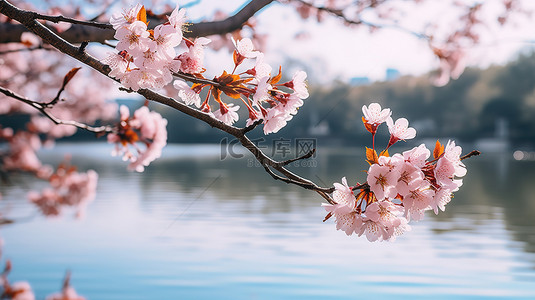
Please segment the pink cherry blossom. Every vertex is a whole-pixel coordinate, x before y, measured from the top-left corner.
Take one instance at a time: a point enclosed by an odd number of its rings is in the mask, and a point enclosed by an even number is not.
[[[381,241],[387,236],[387,232],[385,227],[378,223],[368,219],[363,221],[362,225],[356,233],[360,236],[363,234],[365,234],[368,241],[373,242],[377,241]]]
[[[397,171],[391,171],[388,166],[383,166],[376,164],[372,164],[368,170],[367,181],[370,186],[370,189],[375,195],[378,200],[382,200],[386,198],[393,198],[397,196],[397,191],[395,188],[398,182],[399,174]]]
[[[452,191],[456,191],[462,184],[462,180],[455,178],[465,176],[467,171],[464,165],[460,159],[460,155],[462,151],[461,147],[455,145],[455,142],[449,141],[445,149],[443,156],[439,158],[437,162],[434,170],[434,174],[437,182],[441,187],[448,189]]]
[[[391,135],[389,145],[391,145],[400,140],[413,139],[416,135],[416,131],[414,128],[408,127],[408,120],[404,118],[400,118],[394,123],[390,116],[386,121]]]
[[[176,53],[174,47],[178,46],[182,40],[182,31],[180,30],[177,31],[174,26],[168,25],[159,25],[154,28],[155,49],[152,50],[161,54],[167,59],[175,59]]]
[[[403,162],[399,171],[400,176],[399,177],[396,186],[397,193],[403,196],[409,194],[410,190],[410,186],[415,182],[419,182],[424,181],[424,174],[421,169],[408,162]]]
[[[144,69],[134,69],[124,75],[121,82],[124,86],[133,90],[136,91],[140,89],[162,88],[166,83],[161,75],[162,73],[157,70],[142,68]]]
[[[343,215],[355,210],[356,203],[356,199],[351,188],[348,186],[347,181],[344,176],[342,179],[342,184],[338,183],[334,183],[335,189],[333,193],[333,200],[338,204],[325,204],[324,206],[327,211],[331,212],[336,215]]]
[[[166,63],[169,59],[163,55],[160,51],[154,51],[148,48],[147,50],[139,54],[133,58],[135,65],[144,70],[150,70],[149,72],[153,73],[155,77],[159,77],[161,73],[161,69],[165,68]],[[170,48],[173,52],[174,52],[174,48]]]
[[[352,234],[356,231],[360,231],[360,229],[363,225],[363,219],[361,215],[354,211],[353,211],[346,214],[337,214],[335,219],[336,225],[336,229],[344,231],[348,236]]]
[[[233,38],[232,40],[238,53],[242,56],[246,58],[256,58],[259,53],[258,51],[254,51],[254,47],[252,42],[249,38],[246,38],[236,41]]]
[[[307,76],[306,72],[302,71],[298,71],[293,77],[292,81],[291,82],[291,87],[295,92],[298,98],[305,99],[309,97],[308,89],[307,88],[306,81],[305,81]]]
[[[395,171],[398,175],[404,162],[403,158],[400,154],[396,153],[390,157],[388,156],[380,156],[378,159],[378,164],[382,166],[386,166],[391,171]]]
[[[170,24],[178,31],[181,31],[182,27],[186,22],[185,13],[186,15],[186,10],[184,9],[180,9],[178,3],[177,5],[171,14],[168,19]]]
[[[10,151],[8,155],[3,158],[3,167],[7,170],[21,170],[31,172],[37,172],[42,166],[41,162],[38,158],[36,152],[41,146],[41,142],[38,136],[29,132],[20,131],[15,134],[9,140]]]
[[[9,290],[4,290],[4,294],[9,295],[11,295],[11,300],[35,300],[35,296],[33,292],[29,283],[25,281],[19,281],[21,282],[16,282],[12,284],[9,286]]]
[[[274,108],[280,111],[287,116],[293,115],[297,114],[299,107],[301,107],[304,103],[304,101],[300,98],[295,93],[291,94],[290,94],[285,97],[283,102],[280,103]]]
[[[61,292],[52,294],[46,297],[46,300],[85,300],[86,298],[79,295],[77,293],[73,287],[68,286],[68,287],[63,288]]]
[[[419,145],[419,146],[407,151],[403,152],[403,156],[405,160],[413,165],[418,168],[423,168],[426,163],[426,161],[430,156],[430,150],[426,148],[425,144],[424,144]]]
[[[161,156],[162,150],[167,143],[167,129],[166,131],[167,120],[163,118],[159,113],[154,112],[150,112],[145,105],[134,112],[134,117],[131,121],[132,126],[139,129],[141,136],[141,140],[145,141],[146,146],[145,151],[138,149],[138,156],[132,159],[128,167],[129,170],[134,170],[138,172],[143,172],[145,167],[149,165],[153,161]]]
[[[391,112],[390,109],[381,109],[381,108],[380,104],[376,103],[371,103],[368,107],[364,106],[362,107],[362,111],[367,123],[371,125],[379,125],[387,121],[387,119],[391,116]]]
[[[431,208],[434,210],[435,214],[438,214],[439,208],[441,211],[445,211],[445,205],[446,205],[451,201],[453,196],[451,190],[443,188],[439,189],[435,193],[433,200],[431,204]]]
[[[231,125],[235,123],[239,118],[238,114],[235,112],[239,110],[239,106],[235,106],[232,104],[226,105],[221,103],[220,108],[220,109],[216,111],[213,113],[215,118],[223,122],[228,125]]]
[[[268,82],[270,77],[266,76],[258,80],[258,84],[254,95],[253,96],[253,100],[257,105],[261,105],[259,103],[270,98],[269,94],[269,90],[273,88],[272,87]]]
[[[383,201],[374,202],[367,207],[366,208],[366,217],[373,221],[382,224],[385,228],[392,227],[398,225],[398,218],[401,213],[401,208],[395,205],[390,201],[385,200]]]
[[[149,38],[149,33],[147,30],[147,26],[144,22],[138,21],[134,21],[134,22],[124,27],[120,27],[116,32],[114,36],[119,42],[117,43],[116,48],[119,51],[127,50],[131,55],[136,56],[148,50],[153,42]]]
[[[181,62],[180,71],[185,73],[194,74],[203,72],[204,50],[204,46],[211,42],[209,39],[203,37],[196,39],[193,45],[189,46],[188,51],[178,56],[178,58]]]
[[[200,97],[198,93],[192,90],[186,82],[182,80],[175,80],[173,84],[174,86],[178,91],[178,95],[181,100],[185,102],[186,105],[190,105],[194,104],[195,106],[200,107],[201,101]]]
[[[110,53],[102,62],[106,64],[111,68],[111,72],[108,75],[115,78],[120,79],[125,75],[129,62],[130,56],[125,50],[121,53]]]
[[[401,217],[397,219],[396,225],[388,228],[386,228],[387,234],[387,241],[391,242],[395,241],[397,237],[402,235],[406,232],[411,231],[411,227],[412,226],[408,225],[408,221],[405,217]]]
[[[246,126],[251,126],[253,123],[261,118],[261,113],[257,111],[254,109],[249,109],[249,117],[246,122]]]
[[[416,181],[412,181],[409,185],[409,193],[406,194],[403,199],[403,202],[405,210],[405,217],[409,220],[420,221],[423,217],[424,211],[431,208],[432,202],[436,193],[431,189],[429,183],[423,180],[418,180]]]
[[[40,45],[42,43],[41,42],[40,38],[36,35],[30,32],[23,32],[21,35],[20,39],[23,44],[29,47],[35,47]]]
[[[393,240],[397,236],[410,229],[407,224],[406,219],[401,216],[402,208],[393,204],[391,201],[380,201],[370,204],[366,209],[365,226],[358,232],[359,236],[365,233],[369,241]]]
[[[166,131],[167,120],[161,117],[161,115],[155,112],[150,112],[146,106],[139,108],[134,114],[133,118],[129,118],[129,109],[125,106],[121,106],[121,120],[118,126],[118,132],[108,134],[107,139],[109,143],[115,143],[116,147],[111,155],[122,155],[124,161],[131,161],[127,169],[139,172],[143,172],[145,167],[153,161],[161,156],[162,149],[167,143],[167,129]],[[134,154],[129,148],[129,144],[135,149]]]
[[[444,155],[443,157],[449,161],[452,162],[455,167],[455,171],[454,175],[460,177],[462,177],[466,175],[466,168],[460,159],[460,155],[462,154],[462,149],[460,146],[456,146],[454,141],[449,140],[445,148]]]
[[[259,52],[256,58],[255,67],[247,71],[247,73],[252,75],[254,76],[256,80],[260,81],[265,77],[269,77],[271,73],[272,69],[272,67],[264,61],[264,54]]]
[[[270,133],[276,133],[282,128],[286,126],[288,120],[288,116],[282,112],[273,108],[267,110],[267,112],[264,116],[264,125],[263,130],[265,135],[269,134]]]
[[[28,192],[28,199],[38,207],[45,216],[58,216],[61,212],[61,208],[65,206],[77,207],[77,216],[83,215],[86,205],[95,198],[98,176],[96,172],[92,170],[82,173],[77,172],[68,167],[60,165],[54,174],[50,175],[49,181],[51,187],[43,189],[40,193],[34,191]]]
[[[127,26],[137,20],[137,16],[142,7],[142,5],[140,4],[136,4],[135,6],[131,8],[128,12],[122,13],[114,13],[110,19],[110,22],[115,30],[118,30],[119,28]]]

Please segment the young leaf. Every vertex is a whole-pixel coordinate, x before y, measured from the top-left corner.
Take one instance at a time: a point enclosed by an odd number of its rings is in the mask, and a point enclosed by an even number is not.
[[[386,150],[381,151],[379,156],[382,156],[389,157],[388,149],[384,149]]]
[[[281,66],[279,66],[279,71],[277,75],[270,80],[270,84],[272,85],[278,83],[282,77],[281,68]]]
[[[140,21],[145,22],[143,23],[148,24],[147,19],[147,17],[146,10],[143,5],[137,15],[137,20]]]
[[[444,145],[441,145],[441,144],[438,139],[437,141],[433,152],[433,157],[436,159],[440,157],[443,154],[444,150]]]
[[[377,128],[372,125],[366,122],[368,121],[364,118],[366,117],[362,117],[362,121],[367,131],[371,133],[372,134],[374,134],[376,132]]]
[[[77,67],[79,68],[74,68],[69,71],[65,76],[63,81],[62,90],[68,83],[75,75],[81,68],[82,67]]]
[[[377,163],[378,163],[378,156],[376,151],[370,148],[366,147],[366,156],[368,163],[372,164]]]

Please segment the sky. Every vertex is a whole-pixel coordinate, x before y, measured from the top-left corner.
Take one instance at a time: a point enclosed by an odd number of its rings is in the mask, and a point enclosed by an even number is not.
[[[403,74],[420,75],[438,67],[438,60],[430,51],[426,41],[402,30],[394,28],[388,28],[372,33],[365,27],[353,28],[345,26],[337,18],[325,18],[325,22],[317,23],[314,19],[302,20],[293,8],[275,2],[257,14],[258,32],[268,34],[268,46],[266,50],[266,60],[275,67],[280,64],[285,64],[290,60],[298,61],[297,65],[309,73],[312,81],[325,82],[336,80],[347,81],[354,77],[368,77],[373,80],[383,80],[387,68],[397,69]],[[480,45],[467,49],[469,65],[485,68],[492,64],[503,64],[512,59],[521,51],[532,49],[535,44],[535,33],[532,29],[535,19],[531,20],[523,15],[517,15],[512,23],[503,28],[496,24],[495,17],[501,6],[501,0],[487,0],[489,4],[481,16],[489,21],[480,31],[482,35]],[[458,12],[444,1],[425,1],[421,4],[415,5],[410,1],[403,1],[404,11],[400,13],[400,27],[417,31],[431,22],[435,22],[449,31],[456,18]],[[203,0],[197,5],[188,8],[187,15],[193,20],[197,20],[209,12],[219,9],[231,14],[243,6],[246,1],[240,0],[217,1],[213,0]],[[217,64],[221,61],[228,60],[228,52],[224,51],[215,55],[207,55],[207,64]],[[523,5],[530,11],[535,11],[535,1],[526,0]],[[295,37],[300,33],[308,37],[299,39]],[[368,16],[372,21],[375,16]],[[381,20],[373,20],[383,24]]]

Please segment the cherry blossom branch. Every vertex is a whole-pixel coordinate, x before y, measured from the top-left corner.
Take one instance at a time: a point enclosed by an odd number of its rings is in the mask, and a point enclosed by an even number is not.
[[[461,157],[460,156],[460,160],[462,160],[470,158],[474,156],[477,156],[481,154],[481,152],[477,150],[474,150],[469,153]]]
[[[195,77],[191,75],[180,72],[176,73],[173,73],[173,75],[177,77],[193,83],[205,84],[217,87],[221,87],[221,85],[217,82],[207,79]]]
[[[363,18],[353,19],[349,18],[343,13],[343,9],[336,9],[324,6],[317,6],[313,4],[303,0],[288,0],[291,2],[296,2],[316,9],[320,11],[325,12],[341,19],[347,24],[352,25],[365,25],[372,28],[392,28],[403,31],[410,34],[414,35],[419,38],[429,40],[430,38],[428,35],[414,31],[408,29],[398,25],[394,24],[382,24],[374,23],[361,19]],[[387,1],[372,1],[370,5],[366,8],[371,8],[376,6]]]
[[[59,36],[73,44],[89,41],[93,42],[104,43],[108,40],[113,40],[115,32],[111,24],[88,21],[84,21],[76,20],[59,16],[48,16],[20,9],[20,10],[29,14],[33,14],[33,18],[52,21],[56,20],[73,24],[70,28],[65,31],[60,33],[56,32]],[[275,0],[255,0],[250,2],[234,15],[220,21],[194,23],[188,26],[188,31],[183,33],[187,37],[195,37],[225,34],[239,29],[255,14],[260,10]],[[28,31],[25,26],[20,24],[0,23],[0,43],[20,42],[21,33]],[[4,0],[3,2],[9,3]]]
[[[90,126],[86,124],[74,121],[61,120],[45,110],[50,107],[52,102],[48,103],[42,103],[35,101],[29,99],[17,94],[11,90],[1,87],[0,88],[0,92],[9,97],[27,104],[31,106],[41,112],[45,116],[57,125],[67,125],[74,126],[81,129],[91,132],[96,133],[102,133],[111,132],[114,130],[109,126],[102,126],[96,127]]]
[[[315,148],[305,154],[301,156],[295,158],[280,162],[279,163],[280,166],[285,166],[290,164],[293,162],[300,160],[307,159],[311,157],[315,154],[316,150]]]
[[[195,118],[200,120],[237,138],[244,147],[250,151],[272,177],[315,191],[331,204],[335,203],[331,198],[329,194],[333,192],[334,188],[323,188],[318,186],[310,180],[303,178],[284,168],[284,164],[273,160],[260,150],[245,134],[252,127],[239,128],[226,124],[214,118],[210,115],[183,104],[172,98],[164,96],[148,89],[141,89],[136,92],[148,99],[173,108]],[[5,0],[0,0],[0,12],[12,19],[16,20],[25,26],[35,34],[39,36],[45,41],[63,53],[72,57],[98,71],[106,76],[110,73],[110,68],[85,52],[80,50],[81,47],[77,47],[68,42],[35,19],[32,13],[18,8],[12,5]],[[55,122],[63,122],[56,119],[46,112],[44,107],[40,104],[15,94],[6,90],[9,96],[14,95],[17,99],[33,106]],[[266,0],[254,1],[266,5],[271,2]],[[77,125],[76,122],[58,123],[59,124]],[[284,177],[275,174],[270,167],[284,176]],[[178,75],[183,79],[186,75]],[[191,79],[200,80],[199,78],[186,78]],[[210,80],[209,84],[213,84]]]
[[[252,0],[234,15],[222,21],[204,22],[193,24],[188,27],[189,33],[185,32],[186,36],[198,37],[199,36],[218,35],[231,32],[241,28],[246,22],[260,10],[274,1],[275,0]]]
[[[250,125],[243,128],[242,129],[242,133],[245,134],[253,130],[254,129],[263,122],[263,119],[259,119],[255,121]]]
[[[104,29],[113,29],[113,26],[111,24],[92,21],[77,20],[75,19],[65,17],[61,15],[56,16],[52,16],[40,14],[36,12],[29,12],[34,15],[32,17],[35,19],[50,21],[54,23],[64,22],[68,23],[81,25],[94,27]]]
[[[0,55],[9,54],[7,53],[23,52],[27,51],[46,50],[53,50],[53,48],[46,47],[43,45],[37,45],[39,46],[29,47],[22,47],[18,49],[13,49],[2,51],[0,51]]]

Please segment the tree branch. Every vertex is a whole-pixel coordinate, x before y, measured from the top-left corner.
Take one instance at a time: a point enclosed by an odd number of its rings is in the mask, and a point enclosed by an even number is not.
[[[224,34],[225,33],[229,33],[241,28],[246,22],[260,10],[275,0],[252,0],[238,12],[234,15],[222,21],[204,22],[193,24],[188,28],[189,32],[184,33],[188,37],[193,37]]]
[[[481,152],[477,150],[474,150],[469,153],[461,157],[460,156],[460,160],[462,160],[470,158],[474,156],[477,156],[481,154]]]
[[[396,24],[384,24],[374,23],[364,20],[359,15],[357,19],[352,19],[348,17],[344,14],[343,9],[335,9],[324,6],[317,6],[313,4],[303,0],[289,0],[287,1],[300,3],[300,4],[314,8],[320,11],[325,12],[341,19],[347,24],[352,25],[365,25],[371,28],[392,28],[403,31],[407,33],[411,34],[419,38],[429,40],[429,36],[415,31],[410,30],[404,27],[400,26]],[[381,4],[380,1],[372,1],[370,6],[366,8],[371,8]]]
[[[35,101],[29,99],[17,94],[9,89],[4,88],[0,86],[0,92],[7,96],[17,100],[25,103],[31,106],[41,112],[45,116],[57,125],[67,125],[74,126],[81,129],[91,132],[96,133],[101,133],[112,132],[113,130],[111,127],[107,126],[94,127],[86,124],[74,121],[70,121],[62,120],[56,117],[47,111],[45,110],[51,105],[48,103],[42,103]]]
[[[56,16],[52,16],[40,14],[35,12],[31,12],[33,13],[33,18],[36,19],[51,21],[51,22],[56,23],[63,22],[88,26],[104,29],[113,29],[113,26],[111,24],[92,21],[77,20],[75,19],[65,17],[61,15]]]
[[[279,163],[280,166],[285,166],[290,164],[293,162],[304,159],[307,159],[311,157],[315,154],[316,149],[312,149],[307,153],[301,156],[295,158],[280,162]]]
[[[147,99],[157,102],[175,109],[195,118],[203,121],[213,127],[221,130],[237,138],[244,147],[250,151],[272,177],[300,186],[307,189],[314,190],[327,201],[332,204],[336,203],[331,198],[329,194],[333,192],[334,188],[323,188],[318,186],[310,180],[301,177],[284,168],[284,164],[273,160],[260,150],[245,134],[244,129],[228,125],[210,116],[210,115],[185,105],[172,98],[164,96],[148,89],[141,89],[136,92]],[[68,55],[89,66],[106,76],[109,77],[110,68],[77,47],[68,42],[53,32],[48,28],[33,18],[34,15],[30,12],[22,10],[12,5],[5,0],[0,0],[0,12],[24,25],[31,31],[48,43],[63,53]],[[35,102],[17,95],[20,101],[26,102],[47,115],[46,111]],[[264,6],[271,2],[266,0],[252,1],[258,3],[264,3]],[[275,174],[270,167],[282,174],[284,177]]]
[[[81,21],[59,16],[48,16],[27,11],[21,10],[30,14],[34,14],[34,18],[53,21],[62,21],[74,24],[64,32],[59,33],[54,29],[49,27],[53,32],[71,43],[76,44],[86,41],[104,43],[108,40],[114,40],[115,31],[110,24],[87,21]],[[252,0],[238,12],[224,20],[219,21],[195,23],[188,26],[188,31],[183,34],[187,37],[196,37],[223,34],[231,32],[241,28],[252,16],[260,10],[275,0]],[[22,33],[27,31],[26,27],[20,24],[0,23],[0,43],[21,42],[20,37]],[[151,25],[156,26],[158,22],[152,22]]]

